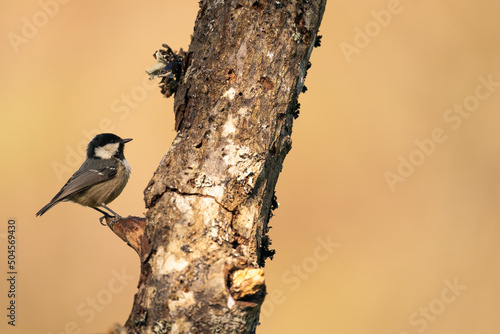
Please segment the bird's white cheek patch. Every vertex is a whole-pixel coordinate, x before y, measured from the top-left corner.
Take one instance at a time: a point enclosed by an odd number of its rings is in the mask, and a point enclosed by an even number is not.
[[[119,143],[111,143],[104,146],[95,148],[95,156],[96,156],[102,159],[110,159],[117,151],[119,147]]]

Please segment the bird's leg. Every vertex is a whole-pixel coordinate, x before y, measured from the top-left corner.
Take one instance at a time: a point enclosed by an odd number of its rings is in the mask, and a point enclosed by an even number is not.
[[[103,223],[103,219],[104,220],[109,217],[111,217],[108,213],[104,211],[99,209],[96,207],[91,207],[94,209],[103,214],[105,215],[99,218],[99,220],[100,224],[104,226],[107,225]]]
[[[122,218],[121,216],[112,210],[103,203],[102,202],[101,207],[102,207],[109,211],[111,213],[116,217],[120,219]]]

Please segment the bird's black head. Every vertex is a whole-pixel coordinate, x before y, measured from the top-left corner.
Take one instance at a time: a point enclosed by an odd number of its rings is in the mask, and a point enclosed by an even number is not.
[[[87,158],[91,158],[110,159],[111,157],[115,157],[119,159],[124,159],[124,144],[132,140],[133,139],[122,139],[114,134],[108,133],[105,133],[95,136],[87,146]]]

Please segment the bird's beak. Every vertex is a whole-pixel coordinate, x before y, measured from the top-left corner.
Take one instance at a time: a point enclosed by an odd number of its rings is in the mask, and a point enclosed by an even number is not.
[[[126,143],[131,141],[134,139],[130,138],[126,138],[128,139],[124,139],[123,138],[122,143]]]

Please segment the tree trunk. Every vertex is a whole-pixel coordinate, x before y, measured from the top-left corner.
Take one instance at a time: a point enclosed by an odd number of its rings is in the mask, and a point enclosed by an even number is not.
[[[312,49],[318,41],[317,34],[327,0],[254,1],[242,0],[201,0],[189,51],[185,58],[175,97],[174,107],[178,134],[145,190],[145,200],[148,211],[142,225],[144,236],[123,239],[145,240],[141,246],[141,274],[132,312],[125,326],[129,333],[254,333],[258,323],[260,308],[266,294],[262,267],[273,252],[268,248],[267,225],[275,205],[274,190],[285,157],[291,146],[292,123],[298,112],[297,96],[304,90],[304,81]]]

